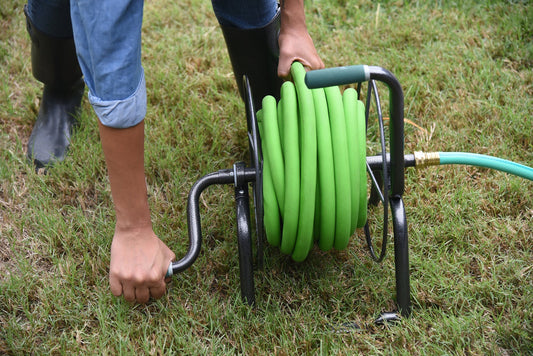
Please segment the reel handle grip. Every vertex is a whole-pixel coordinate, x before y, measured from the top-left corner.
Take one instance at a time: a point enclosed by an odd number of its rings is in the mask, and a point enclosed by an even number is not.
[[[368,65],[352,65],[350,66],[344,66],[310,71],[306,73],[305,79],[305,83],[310,89],[356,83],[367,81],[370,79],[370,70]]]

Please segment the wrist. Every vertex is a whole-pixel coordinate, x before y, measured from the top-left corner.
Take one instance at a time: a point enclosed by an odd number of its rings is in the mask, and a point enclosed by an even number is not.
[[[149,217],[148,218],[144,217],[144,218],[132,220],[132,219],[117,219],[115,227],[115,235],[119,235],[121,236],[126,234],[129,235],[133,235],[144,236],[148,232],[152,232],[152,225],[151,221]]]
[[[151,219],[151,215],[148,203],[147,196],[144,194],[138,194],[140,196],[135,196],[136,194],[131,194],[129,202],[128,200],[127,205],[123,202],[115,203],[116,223],[116,229],[123,231],[152,228]]]
[[[281,20],[281,24],[280,33],[300,32],[303,31],[307,32],[306,20],[305,16],[303,0],[286,0],[281,2],[280,14]]]

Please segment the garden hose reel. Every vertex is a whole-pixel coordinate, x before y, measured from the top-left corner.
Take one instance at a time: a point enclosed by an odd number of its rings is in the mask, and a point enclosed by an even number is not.
[[[210,173],[200,178],[190,190],[187,209],[189,249],[183,258],[169,265],[167,277],[182,271],[192,265],[200,253],[202,240],[199,201],[201,193],[209,186],[215,184],[233,184],[235,189],[236,214],[241,294],[243,300],[250,305],[255,304],[254,267],[263,268],[263,245],[266,230],[267,240],[297,261],[304,259],[315,241],[322,250],[346,248],[348,238],[356,227],[363,227],[372,260],[380,262],[385,258],[389,235],[393,235],[396,294],[396,311],[381,313],[376,323],[395,321],[410,315],[411,309],[407,221],[403,200],[406,167],[421,167],[446,164],[463,164],[495,169],[533,181],[533,168],[495,157],[464,152],[443,152],[404,154],[404,98],[401,85],[392,73],[382,67],[361,65],[314,70],[306,73],[298,62],[290,68],[295,83],[283,84],[280,102],[267,97],[260,112],[255,111],[249,78],[244,77],[245,96],[250,162],[249,166],[242,162],[236,163],[233,168]],[[370,225],[371,207],[380,206],[383,211],[381,223],[382,240],[380,253],[376,253],[372,240],[373,230]],[[377,154],[366,156],[365,143],[369,143],[369,127],[370,107],[374,103],[377,119]],[[386,134],[377,83],[381,83],[388,87],[389,113],[388,134]],[[256,255],[253,255],[249,189],[251,183],[254,203]],[[296,132],[309,130],[309,125],[301,125],[309,115],[310,108],[316,109],[314,128],[302,135],[293,136]],[[327,139],[325,121],[329,121],[331,134],[329,145],[325,155],[320,148]],[[343,155],[349,157],[348,163],[337,155],[328,156],[342,140]],[[341,98],[337,86],[357,83],[357,93],[351,87],[345,90],[346,99]],[[368,87],[364,109],[358,101],[362,86],[367,81]],[[294,159],[304,161],[299,170],[286,163]],[[293,212],[298,205],[298,218],[284,216]],[[292,234],[285,236],[286,225],[291,225]],[[336,116],[343,116],[352,120],[336,121]],[[337,181],[338,169],[345,180]],[[303,171],[310,180],[303,184]],[[323,215],[334,210],[335,213],[325,219]],[[369,195],[366,190],[366,179],[369,183]],[[298,190],[299,197],[289,196]],[[314,142],[307,139],[314,136],[318,139]],[[301,195],[307,195],[307,201],[301,200]],[[346,215],[339,220],[339,212]],[[340,204],[349,199],[350,204]],[[299,218],[304,209],[304,219]],[[326,221],[328,226],[322,226],[322,221]],[[308,191],[315,191],[311,198]],[[372,226],[379,225],[379,218]],[[302,155],[294,155],[299,149]],[[343,137],[342,130],[349,134]],[[364,110],[364,121],[360,111]],[[392,234],[389,226],[392,221]]]
[[[311,71],[306,74],[300,63],[294,63],[291,71],[295,80],[294,88],[289,88],[293,83],[283,85],[282,92],[291,92],[289,100],[283,94],[279,105],[268,98],[261,111],[256,112],[248,79],[244,77],[246,111],[251,164],[236,163],[233,168],[210,173],[200,178],[193,186],[189,194],[187,212],[189,239],[189,249],[183,258],[171,264],[167,275],[177,274],[192,265],[200,253],[202,240],[199,201],[201,193],[209,186],[215,184],[233,184],[235,188],[237,231],[240,272],[241,294],[244,301],[250,304],[255,304],[255,291],[253,275],[254,264],[261,269],[263,265],[263,246],[266,229],[268,242],[282,246],[282,252],[290,254],[297,261],[304,259],[316,239],[320,247],[325,250],[334,247],[340,249],[345,248],[355,228],[364,226],[371,254],[378,262],[384,258],[387,243],[389,212],[391,213],[394,239],[397,308],[402,316],[408,316],[411,310],[410,299],[407,226],[402,196],[404,189],[404,169],[406,165],[414,165],[414,157],[404,156],[403,92],[397,79],[388,71],[380,67],[359,65]],[[318,148],[315,141],[309,144],[309,136],[301,135],[292,139],[293,149],[302,147],[306,166],[304,178],[308,180],[299,191],[308,198],[306,202],[289,196],[289,205],[303,205],[305,214],[304,220],[296,222],[280,219],[281,230],[292,223],[293,236],[270,235],[272,218],[271,199],[278,194],[276,200],[282,196],[280,192],[272,191],[270,186],[273,172],[269,166],[270,162],[280,165],[280,161],[272,161],[263,155],[263,146],[268,149],[270,140],[274,135],[267,138],[260,135],[260,131],[272,131],[271,125],[278,123],[277,117],[284,117],[283,110],[292,118],[292,124],[306,116],[305,111],[314,110],[316,105],[317,110],[329,111],[330,121],[349,112],[354,119],[351,123],[331,121],[330,129],[334,132],[327,155],[339,145],[344,152],[340,156],[334,155],[334,173],[340,171],[344,178],[337,181],[330,167],[323,171],[317,170]],[[383,240],[380,256],[375,255],[366,218],[367,199],[366,176],[368,171],[371,181],[370,203],[382,202],[384,215]],[[375,97],[379,117],[381,153],[375,156],[366,157],[364,142],[366,138],[365,127],[369,116],[368,108],[371,96]],[[337,194],[337,198],[326,203],[323,213],[333,205],[341,204],[344,196],[350,193],[350,208],[339,206],[334,210],[345,217],[328,217],[330,235],[323,240],[317,232],[325,228],[314,224],[316,200],[323,202],[329,194]],[[383,123],[375,81],[384,83],[389,89],[389,138],[384,137]],[[354,89],[348,89],[341,95],[338,85],[369,82],[366,111]],[[254,204],[256,255],[252,252],[253,231],[250,210],[249,183],[252,187]],[[284,138],[289,144],[295,129],[288,124],[277,136],[278,141]],[[323,186],[317,194],[307,193],[317,189],[317,181],[322,179],[335,185],[336,189],[328,189],[331,185]],[[298,228],[301,224],[304,228],[303,239],[299,240]],[[351,155],[356,164],[351,167],[346,161]],[[311,126],[324,124],[317,116]],[[323,104],[315,104],[313,97],[318,91],[321,98],[315,99]],[[304,105],[293,100],[295,92]],[[317,136],[315,126],[307,135]],[[343,131],[359,137],[342,136]],[[289,167],[285,169],[290,173],[299,169]],[[301,179],[290,182],[287,190]],[[327,88],[311,92],[310,88]],[[294,213],[290,207],[282,212]],[[324,104],[324,100],[336,103],[329,105]],[[280,176],[273,179],[285,182]],[[325,140],[324,136],[319,135],[318,140]],[[321,163],[329,163],[322,158]],[[285,174],[291,178],[295,174]],[[330,173],[328,177],[320,176]],[[289,156],[295,151],[289,151]]]

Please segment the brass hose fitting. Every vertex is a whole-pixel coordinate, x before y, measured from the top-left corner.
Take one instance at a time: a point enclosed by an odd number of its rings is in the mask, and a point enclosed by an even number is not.
[[[423,168],[434,165],[440,165],[440,156],[438,152],[427,152],[415,151],[414,154],[415,162],[415,166],[418,170],[418,168]]]

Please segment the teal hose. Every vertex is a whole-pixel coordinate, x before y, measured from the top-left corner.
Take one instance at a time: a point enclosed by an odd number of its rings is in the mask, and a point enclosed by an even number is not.
[[[457,152],[438,152],[440,159],[439,165],[458,164],[470,165],[494,169],[521,177],[533,181],[533,168],[500,158],[480,154]]]

